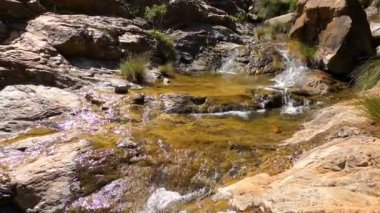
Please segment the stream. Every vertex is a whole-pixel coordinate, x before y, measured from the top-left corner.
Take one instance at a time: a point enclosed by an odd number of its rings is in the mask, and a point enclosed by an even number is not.
[[[247,176],[263,172],[276,174],[290,168],[294,150],[285,150],[278,148],[278,144],[300,129],[301,125],[308,117],[310,104],[297,105],[287,91],[308,69],[293,60],[284,52],[284,59],[286,63],[286,70],[275,77],[255,76],[233,71],[235,58],[229,58],[219,71],[190,74],[176,74],[168,85],[159,83],[140,89],[134,89],[127,95],[105,109],[88,108],[80,110],[58,120],[56,129],[34,129],[25,134],[4,142],[10,144],[26,138],[31,138],[36,136],[53,135],[63,132],[76,136],[69,139],[70,143],[78,143],[89,142],[92,150],[79,155],[76,160],[76,179],[80,184],[79,198],[67,208],[69,212],[84,212],[105,211],[109,209],[117,209],[148,213],[187,210],[192,212],[198,209],[197,203],[215,191],[216,187],[233,183]],[[274,91],[279,94],[282,107],[267,108],[269,100],[257,101],[252,97],[256,89],[267,91]],[[325,100],[329,103],[334,102],[330,99]],[[111,97],[106,92],[102,95]]]

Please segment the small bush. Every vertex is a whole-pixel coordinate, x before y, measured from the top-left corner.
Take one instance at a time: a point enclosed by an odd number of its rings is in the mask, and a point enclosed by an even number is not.
[[[173,64],[172,63],[168,63],[160,67],[160,72],[163,76],[168,77],[173,77],[175,73],[175,68]]]
[[[149,33],[152,37],[156,38],[160,43],[158,49],[160,56],[167,60],[173,60],[175,59],[174,44],[175,44],[173,39],[170,37],[156,30],[153,30],[149,31]]]
[[[146,20],[150,21],[153,25],[153,28],[157,27],[158,24],[160,27],[163,20],[163,17],[166,15],[167,11],[167,6],[166,4],[162,4],[160,5],[154,5],[150,7],[146,7],[145,10],[144,16]]]
[[[137,57],[132,57],[128,59],[120,64],[120,72],[122,76],[126,77],[127,80],[136,83],[140,84],[144,83],[144,79],[145,65],[146,65],[148,60],[147,60],[146,56],[135,56]]]
[[[313,46],[300,41],[293,40],[288,43],[288,48],[290,52],[301,60],[308,64],[312,64],[313,63],[313,59],[318,49],[316,46]]]
[[[361,66],[355,71],[353,76],[355,81],[355,85],[357,88],[362,90],[369,89],[375,86],[380,80],[380,58],[374,58],[376,59],[372,59],[365,63]]]
[[[359,100],[359,101],[361,108],[366,115],[370,120],[372,120],[377,123],[380,123],[380,97],[373,96],[373,97],[368,96],[360,99]]]
[[[241,12],[237,13],[233,16],[230,17],[233,22],[242,22],[246,20],[247,18],[247,16],[245,12]]]

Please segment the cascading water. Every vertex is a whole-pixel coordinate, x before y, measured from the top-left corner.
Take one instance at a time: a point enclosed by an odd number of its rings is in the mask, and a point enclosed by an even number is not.
[[[277,90],[282,93],[283,101],[282,114],[297,114],[302,113],[304,108],[307,107],[307,104],[302,106],[296,106],[296,101],[291,98],[290,94],[288,89],[293,86],[299,83],[302,79],[304,74],[310,71],[309,68],[299,61],[291,57],[287,51],[280,51],[286,65],[286,70],[276,76],[273,80],[276,84],[271,87]]]
[[[236,60],[239,54],[239,53],[238,49],[234,49],[231,53],[229,57],[227,58],[223,64],[223,65],[216,71],[220,73],[233,74],[237,74],[236,64]]]

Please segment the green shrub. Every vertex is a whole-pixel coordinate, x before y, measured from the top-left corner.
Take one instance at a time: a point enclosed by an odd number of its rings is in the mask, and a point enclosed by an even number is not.
[[[363,90],[372,88],[373,87],[380,81],[380,58],[375,58],[368,61],[358,68],[354,73],[355,86],[359,89]]]
[[[234,16],[230,16],[231,20],[234,22],[242,22],[246,20],[247,16],[245,12],[238,12],[240,13],[236,13]]]
[[[367,96],[360,99],[359,100],[360,106],[363,111],[370,120],[372,120],[377,123],[380,123],[380,97],[376,96]]]
[[[175,44],[173,39],[170,37],[156,30],[153,30],[149,31],[149,34],[160,42],[159,45],[158,49],[160,56],[167,60],[175,60],[174,44]]]
[[[160,69],[159,69],[161,74],[166,77],[173,77],[175,73],[175,68],[173,64],[174,63],[168,63],[160,67]]]
[[[144,79],[145,65],[146,65],[148,60],[147,60],[146,56],[134,56],[136,57],[131,57],[125,61],[120,64],[120,72],[122,76],[126,77],[127,80],[136,83],[140,84],[144,83]]]
[[[161,26],[163,19],[167,12],[167,6],[166,4],[162,4],[160,5],[154,5],[150,7],[147,7],[145,8],[144,17],[153,24],[153,28],[155,29],[156,25]]]

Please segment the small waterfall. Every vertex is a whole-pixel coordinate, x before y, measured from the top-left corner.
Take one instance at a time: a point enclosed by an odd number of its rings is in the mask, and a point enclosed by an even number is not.
[[[236,60],[239,54],[239,53],[238,49],[235,48],[231,53],[228,58],[226,58],[224,63],[222,65],[217,71],[219,73],[233,74],[237,74],[237,71]]]
[[[291,57],[287,51],[280,51],[286,65],[286,70],[276,76],[273,80],[276,84],[272,87],[278,89],[282,93],[283,101],[283,105],[281,113],[288,114],[292,115],[302,113],[307,104],[302,106],[297,106],[296,101],[292,99],[288,90],[290,87],[294,86],[299,83],[302,79],[305,72],[309,72],[311,70],[301,62]]]
[[[293,86],[301,80],[304,73],[309,71],[309,68],[299,61],[291,57],[287,51],[282,51],[280,52],[283,58],[286,65],[286,70],[283,72],[277,75],[273,80],[276,84],[275,83],[275,87],[286,88]]]

